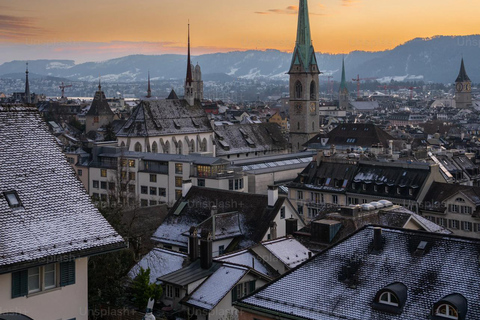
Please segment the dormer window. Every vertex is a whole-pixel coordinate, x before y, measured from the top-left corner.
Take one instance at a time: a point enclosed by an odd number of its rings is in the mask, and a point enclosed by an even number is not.
[[[399,303],[398,299],[394,293],[387,291],[381,294],[379,299],[379,303],[385,304],[387,305],[399,307]]]
[[[378,291],[372,304],[372,308],[376,310],[393,314],[400,314],[403,312],[403,308],[407,299],[407,288],[404,284],[399,282],[394,283],[390,284]]]
[[[9,192],[4,192],[4,195],[11,209],[12,208],[17,208],[22,206],[20,199],[16,191],[7,191]]]
[[[466,319],[467,309],[467,300],[463,295],[456,293],[447,296],[435,303],[432,309],[431,320],[443,320],[447,319],[464,320]]]

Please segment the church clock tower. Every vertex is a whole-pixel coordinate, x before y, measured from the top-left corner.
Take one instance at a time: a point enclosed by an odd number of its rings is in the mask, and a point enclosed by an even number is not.
[[[462,109],[468,108],[472,106],[471,81],[468,76],[465,69],[463,58],[462,58],[460,71],[458,76],[455,82],[455,95],[456,107]]]
[[[292,151],[296,152],[303,149],[302,145],[319,133],[319,113],[318,109],[319,77],[320,72],[318,68],[314,49],[312,45],[307,0],[300,0],[298,22],[296,45],[294,50],[290,69],[288,73],[290,78],[289,86],[290,96],[289,106],[290,124],[290,142],[292,147]]]

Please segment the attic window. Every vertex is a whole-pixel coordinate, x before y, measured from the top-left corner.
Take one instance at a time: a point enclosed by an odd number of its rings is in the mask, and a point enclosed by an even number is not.
[[[16,191],[11,191],[7,192],[4,192],[4,195],[11,209],[12,208],[17,208],[22,206],[21,202],[18,195]]]
[[[373,309],[394,314],[400,314],[403,312],[403,308],[407,299],[407,287],[403,283],[399,282],[395,282],[385,287],[378,291],[375,297],[374,301],[372,305]]]
[[[444,318],[451,319],[458,319],[458,313],[456,309],[450,305],[448,304],[441,304],[437,309],[435,313],[436,316],[440,316]]]
[[[463,295],[456,293],[447,296],[440,300],[439,302],[435,303],[432,309],[432,314],[431,319],[435,320],[452,319],[465,320],[467,312],[467,300]]]
[[[461,198],[458,198],[454,201],[464,203],[465,201],[465,200]]]

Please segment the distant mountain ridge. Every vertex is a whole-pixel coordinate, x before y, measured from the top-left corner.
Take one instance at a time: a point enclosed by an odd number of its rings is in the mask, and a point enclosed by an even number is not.
[[[473,82],[480,82],[480,34],[469,36],[438,36],[431,38],[417,38],[400,45],[393,49],[379,52],[354,51],[347,55],[317,53],[318,64],[324,76],[332,75],[337,82],[340,78],[342,56],[344,56],[348,81],[359,74],[361,78],[378,78],[387,83],[390,79],[403,80],[423,80],[429,82],[452,83],[458,74],[461,58],[464,57],[467,71]],[[29,70],[33,73],[48,76],[68,79],[72,81],[97,81],[100,74],[104,82],[133,82],[146,81],[148,70],[153,80],[183,79],[186,71],[186,57],[182,55],[165,54],[167,55],[133,55],[101,62],[90,62],[78,64],[71,60],[39,60],[29,61]],[[291,59],[291,54],[275,50],[258,51],[251,50],[208,54],[193,57],[192,62],[200,64],[205,80],[215,80],[226,81],[237,78],[248,79],[289,80],[287,73]],[[10,74],[20,74],[25,68],[25,61],[12,61],[0,65],[0,78]],[[322,49],[317,47],[317,52]]]

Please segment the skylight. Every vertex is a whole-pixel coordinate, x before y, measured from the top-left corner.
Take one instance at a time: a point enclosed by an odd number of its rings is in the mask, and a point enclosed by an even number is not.
[[[16,208],[21,206],[21,204],[20,200],[16,191],[10,191],[4,193],[6,199],[8,203],[11,208]]]

